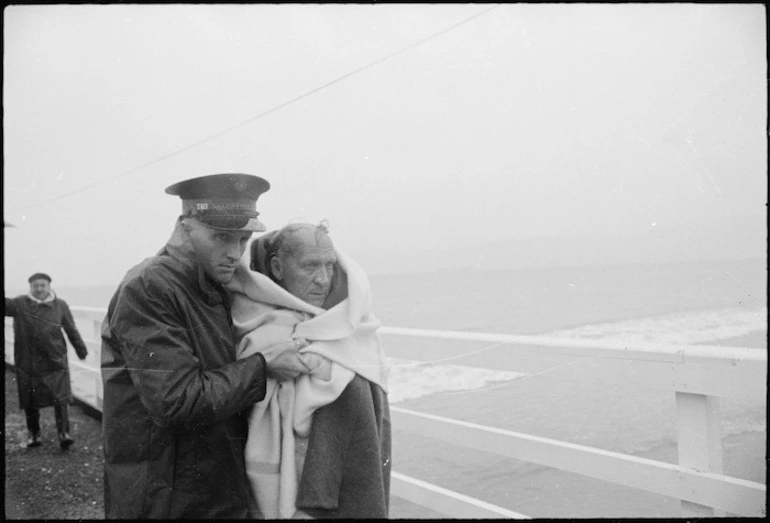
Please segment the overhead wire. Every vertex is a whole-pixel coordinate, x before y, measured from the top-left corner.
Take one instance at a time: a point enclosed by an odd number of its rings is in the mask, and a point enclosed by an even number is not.
[[[465,24],[498,8],[502,4],[495,5],[466,18],[450,26],[406,46],[374,61],[353,70],[321,85],[232,126],[212,134],[204,138],[122,172],[109,176],[70,192],[59,195],[50,199],[27,206],[25,210],[46,205],[53,202],[67,198],[104,184],[137,172],[145,168],[182,153],[200,145],[215,139],[300,101],[316,93],[364,71],[376,66],[392,58],[407,52]]]

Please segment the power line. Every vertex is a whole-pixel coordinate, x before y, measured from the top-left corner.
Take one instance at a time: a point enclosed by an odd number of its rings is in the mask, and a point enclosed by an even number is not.
[[[166,154],[125,171],[109,176],[98,181],[39,203],[28,206],[25,210],[45,205],[74,195],[136,172],[156,163],[177,155],[210,141],[271,114],[344,80],[382,63],[394,57],[409,51],[465,24],[499,7],[500,3],[462,20],[442,30],[406,46],[394,52],[317,87],[248,119]]]

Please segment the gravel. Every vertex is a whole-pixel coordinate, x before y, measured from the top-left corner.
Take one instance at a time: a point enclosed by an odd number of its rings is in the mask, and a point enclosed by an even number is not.
[[[26,448],[27,432],[24,412],[19,409],[15,372],[5,368],[5,519],[104,519],[103,488],[103,459],[100,421],[88,416],[78,405],[69,408],[71,435],[76,443],[65,453],[59,448],[53,409],[49,407],[41,410],[42,447]]]

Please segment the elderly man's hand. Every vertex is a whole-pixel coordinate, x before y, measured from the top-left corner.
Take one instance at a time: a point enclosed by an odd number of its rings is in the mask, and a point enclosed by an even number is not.
[[[281,381],[294,379],[301,374],[309,374],[310,370],[300,359],[298,350],[310,344],[306,340],[302,339],[296,339],[270,346],[261,352],[265,359],[267,366],[267,375],[271,378]]]

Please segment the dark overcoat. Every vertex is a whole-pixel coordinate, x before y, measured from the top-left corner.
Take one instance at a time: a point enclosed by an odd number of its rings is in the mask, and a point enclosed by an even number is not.
[[[377,385],[356,374],[338,399],[314,412],[311,432],[304,467],[299,485],[296,506],[307,515],[316,519],[364,519],[369,518],[388,519],[391,472],[391,430],[389,404],[387,394]]]
[[[261,353],[238,361],[227,292],[224,288],[209,281],[195,259],[194,252],[178,226],[166,247],[128,272],[110,302],[102,333],[103,433],[105,464],[105,513],[107,518],[145,519],[150,518],[247,518],[251,495],[245,470],[244,454],[247,426],[243,411],[264,398],[266,387],[266,365]]]
[[[52,293],[51,299],[40,302],[25,294],[12,299],[5,298],[5,316],[14,317],[14,364],[17,378],[20,408],[39,408],[72,402],[72,397],[67,355],[67,347],[63,332],[67,335],[78,356],[82,359],[87,356],[87,349],[78,331],[68,305]]]

